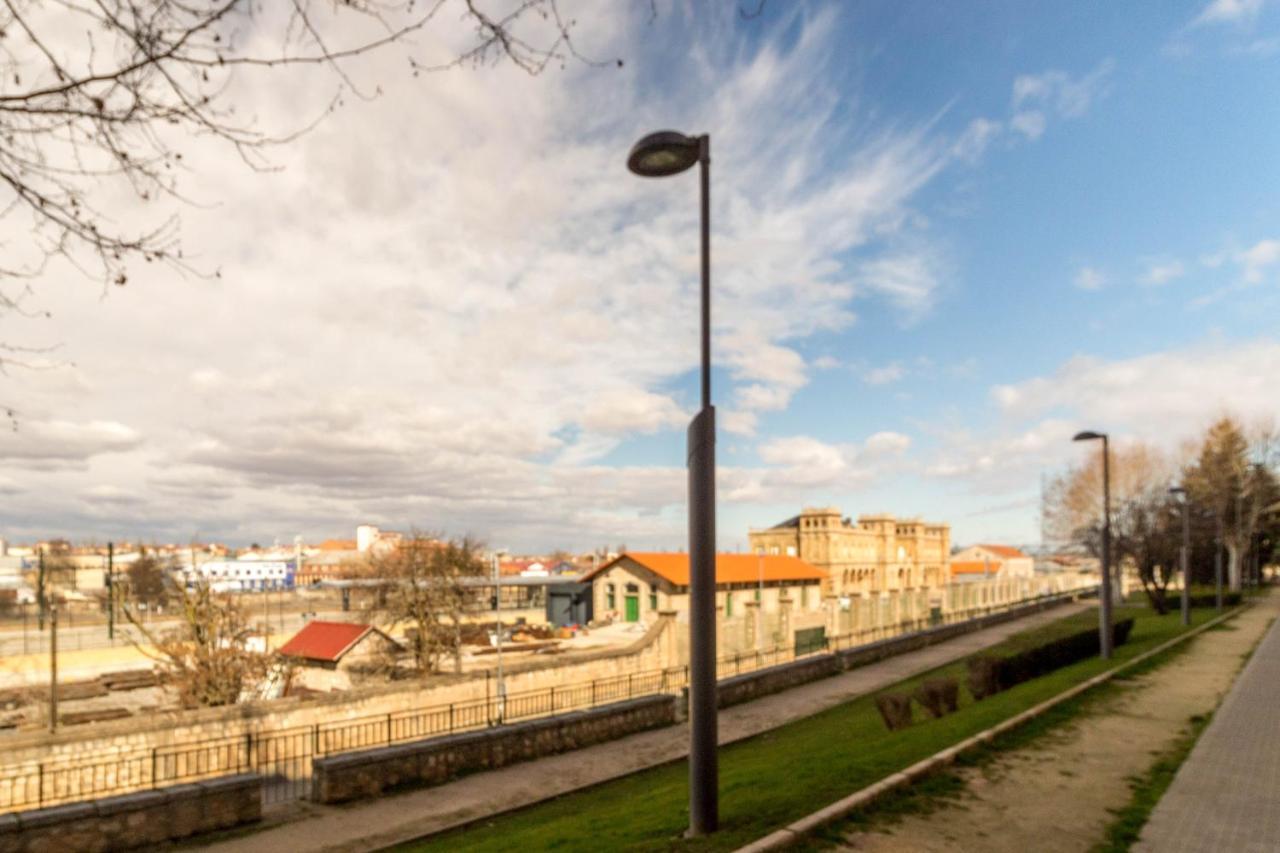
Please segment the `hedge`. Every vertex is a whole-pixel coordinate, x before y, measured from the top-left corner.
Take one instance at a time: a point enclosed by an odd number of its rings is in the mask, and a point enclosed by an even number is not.
[[[1036,647],[1002,657],[983,655],[968,660],[969,688],[975,699],[980,699],[1085,659],[1098,655],[1100,651],[1098,630],[1088,629],[1048,642]],[[1135,623],[1132,617],[1113,624],[1113,641],[1115,646],[1125,644]]]

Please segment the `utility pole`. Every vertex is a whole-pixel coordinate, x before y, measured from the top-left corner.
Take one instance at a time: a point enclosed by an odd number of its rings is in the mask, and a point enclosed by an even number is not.
[[[47,602],[46,595],[46,572],[44,550],[42,546],[38,550],[38,567],[37,590],[38,618],[38,630],[43,632],[45,623],[46,606]]]
[[[498,711],[497,716],[499,725],[503,722],[505,714],[505,703],[506,693],[504,680],[502,655],[503,629],[500,613],[500,587],[499,583],[500,571],[498,558],[495,553],[492,558],[494,590],[493,604],[496,625],[497,683]]]
[[[51,674],[50,683],[50,714],[49,725],[51,733],[56,732],[58,715],[57,710],[57,609],[55,605],[50,610],[50,670]]]
[[[114,641],[115,599],[114,568],[114,555],[113,542],[108,542],[106,585],[107,589],[108,621],[108,635],[109,641]]]

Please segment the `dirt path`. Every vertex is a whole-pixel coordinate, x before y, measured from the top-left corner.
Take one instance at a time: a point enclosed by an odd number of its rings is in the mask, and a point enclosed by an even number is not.
[[[1131,793],[1128,778],[1145,772],[1157,756],[1169,748],[1193,716],[1212,712],[1228,689],[1244,660],[1280,609],[1280,596],[1271,596],[1221,628],[1200,634],[1182,654],[1154,671],[1127,681],[1123,690],[1096,702],[1080,717],[1023,748],[1001,755],[984,767],[959,770],[966,790],[934,810],[873,831],[849,833],[838,850],[926,853],[948,851],[1036,851],[1046,853],[1087,850],[1100,841],[1113,816],[1108,810],[1126,805]]]

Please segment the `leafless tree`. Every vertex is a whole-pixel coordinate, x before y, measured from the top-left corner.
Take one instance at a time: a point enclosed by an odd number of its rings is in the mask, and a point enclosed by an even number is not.
[[[145,624],[130,607],[123,608],[126,618],[142,638],[137,647],[156,662],[161,678],[174,688],[181,706],[189,708],[235,704],[246,688],[265,677],[273,662],[268,654],[249,647],[248,640],[251,634],[247,617],[232,596],[214,592],[206,580],[199,580],[189,588],[179,583],[174,592],[177,626],[158,630]]]
[[[393,550],[373,558],[372,573],[382,581],[378,602],[374,607],[373,616],[387,626],[405,625],[409,634],[415,669],[421,674],[437,671],[442,657],[453,655],[456,670],[461,671],[461,626],[468,599],[462,578],[484,575],[484,565],[479,544],[468,538],[445,540],[415,532]]]
[[[288,0],[278,5],[255,0],[3,0],[0,4],[0,222],[12,238],[0,244],[0,315],[47,316],[33,305],[33,285],[54,257],[65,259],[106,286],[127,284],[132,264],[157,263],[204,275],[217,275],[217,270],[195,269],[182,252],[178,214],[163,202],[187,202],[177,180],[184,171],[183,145],[196,137],[212,137],[236,152],[250,170],[271,169],[268,150],[306,132],[315,122],[274,132],[265,130],[242,108],[233,85],[241,75],[253,74],[255,83],[267,81],[271,69],[308,65],[332,73],[333,97],[316,121],[339,106],[347,93],[371,98],[348,77],[345,64],[361,55],[392,48],[404,50],[408,74],[507,62],[533,75],[581,58],[571,37],[576,21],[562,16],[556,0]],[[473,36],[450,55],[426,58],[415,55],[414,37],[451,18],[469,25]],[[0,343],[0,373],[8,366],[40,367],[49,348]],[[130,227],[119,220],[121,190],[158,209],[143,227]],[[0,406],[12,422],[15,413]]]
[[[1145,444],[1112,447],[1111,470],[1112,572],[1127,564],[1133,566],[1154,609],[1166,613],[1165,592],[1176,572],[1178,532],[1167,490],[1173,481],[1176,467],[1166,455]],[[1091,454],[1086,462],[1063,473],[1048,484],[1044,493],[1043,517],[1047,536],[1055,541],[1076,546],[1095,556],[1101,555],[1103,518],[1102,461],[1096,454]]]

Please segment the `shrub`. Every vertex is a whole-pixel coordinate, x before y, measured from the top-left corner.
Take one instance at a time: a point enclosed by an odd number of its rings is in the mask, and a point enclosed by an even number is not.
[[[957,710],[958,704],[959,683],[953,678],[927,679],[920,685],[915,694],[915,698],[929,713],[935,719]]]
[[[970,692],[977,701],[992,695],[1000,690],[997,668],[998,660],[993,657],[984,655],[978,657],[970,658],[967,663],[968,669],[968,684]]]
[[[1212,592],[1207,593],[1193,592],[1189,598],[1191,608],[1212,608],[1216,606],[1216,593]],[[1237,607],[1241,602],[1241,593],[1236,592],[1223,591],[1223,607]],[[1180,606],[1180,593],[1171,594],[1171,609],[1177,610]]]
[[[968,660],[970,691],[977,700],[1099,654],[1098,630],[1092,628],[1047,642],[1039,646],[1002,657],[983,656]],[[1126,643],[1135,621],[1130,618],[1113,624],[1113,645],[1118,646]]]
[[[911,695],[906,693],[884,693],[876,697],[876,705],[888,730],[895,731],[910,726],[913,721],[912,716]]]

